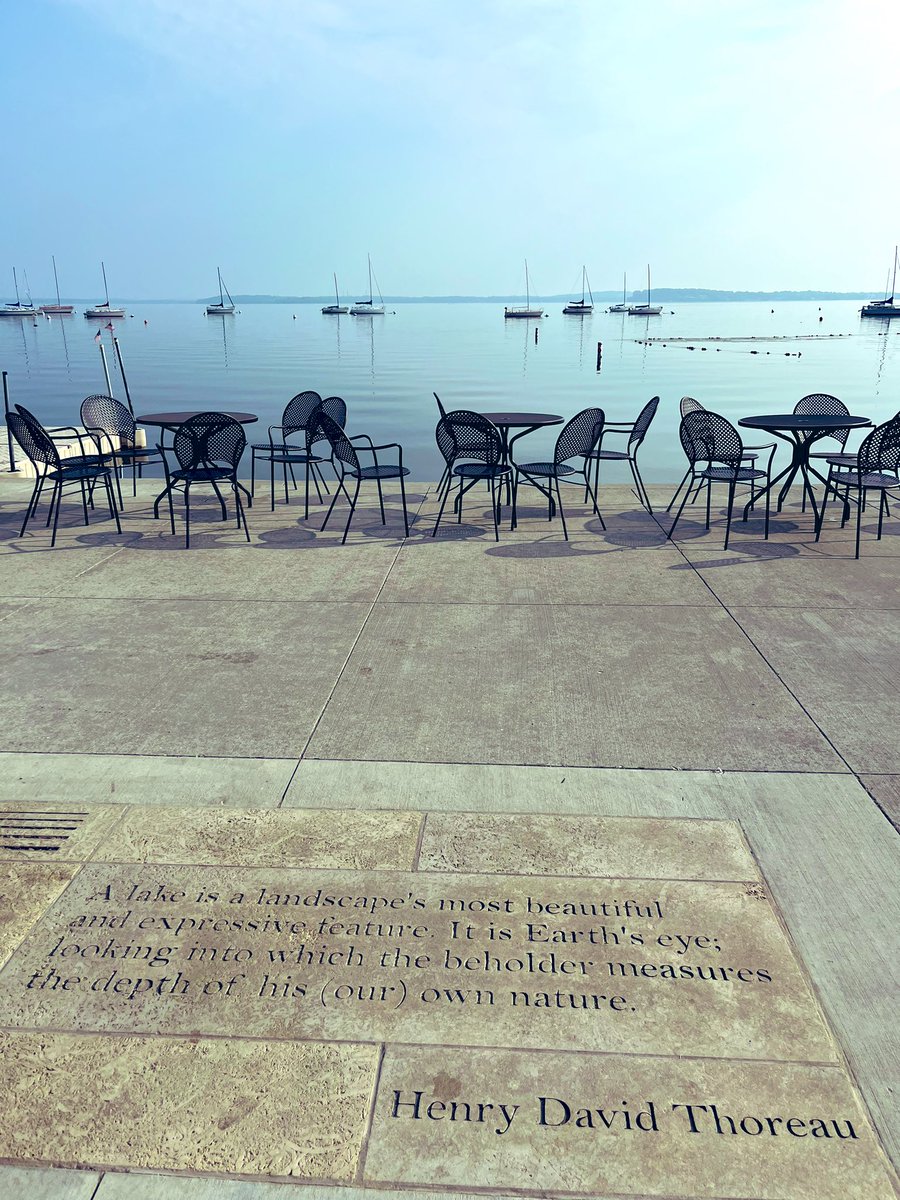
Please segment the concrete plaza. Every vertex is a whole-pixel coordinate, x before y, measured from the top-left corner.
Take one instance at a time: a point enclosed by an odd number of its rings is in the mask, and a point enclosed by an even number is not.
[[[151,514],[154,480],[127,499],[121,536],[101,514],[85,528],[77,504],[68,504],[55,550],[40,519],[16,537],[30,485],[5,477],[0,486],[0,634],[7,686],[0,740],[4,806],[97,809],[97,835],[77,862],[290,863],[277,849],[292,833],[266,813],[334,813],[337,842],[344,811],[384,814],[364,831],[375,856],[330,862],[328,837],[315,843],[324,866],[394,869],[386,843],[409,836],[403,815],[459,813],[458,824],[508,812],[513,843],[503,851],[504,822],[489,832],[502,871],[519,875],[515,856],[530,855],[545,876],[616,874],[567,839],[565,821],[537,832],[526,816],[737,821],[889,1161],[900,1165],[900,1043],[897,1025],[900,826],[900,521],[888,521],[881,543],[865,518],[862,559],[853,560],[853,526],[840,530],[835,505],[818,544],[798,498],[773,518],[768,542],[759,517],[736,525],[726,553],[720,510],[707,533],[699,507],[687,510],[671,543],[664,512],[649,516],[624,486],[602,486],[606,532],[571,488],[569,538],[522,489],[518,529],[494,540],[488,508],[471,492],[460,525],[450,513],[433,539],[434,485],[409,484],[412,531],[404,540],[397,495],[390,495],[386,529],[369,497],[342,547],[340,518],[322,534],[320,505],[305,523],[299,499],[270,511],[265,488],[248,514],[251,543],[210,504],[198,502],[190,550]],[[35,1200],[310,1200],[434,1194],[410,1185],[371,1188],[364,1170],[335,1184],[271,1182],[235,1167],[153,1169],[149,1161],[120,1164],[59,1145],[51,1129],[40,1151],[0,1152],[0,1195]],[[68,879],[28,908],[16,908],[0,959],[6,964]],[[232,858],[190,857],[211,808],[222,811],[215,838],[233,838]],[[160,857],[121,856],[129,822],[169,839]],[[449,827],[433,861],[485,872],[487,858],[470,864]],[[433,1180],[450,1200],[468,1195],[458,1179]],[[684,1196],[645,1186],[616,1196]],[[17,1022],[0,1031],[14,1040],[33,1027]],[[672,489],[650,488],[653,503],[663,509]],[[509,1195],[529,1193],[529,1184],[509,1178]],[[473,1176],[470,1187],[508,1194]],[[677,880],[706,878],[685,867]],[[417,864],[423,836],[412,833]]]

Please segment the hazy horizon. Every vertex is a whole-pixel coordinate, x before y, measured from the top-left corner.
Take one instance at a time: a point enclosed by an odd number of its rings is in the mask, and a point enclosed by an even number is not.
[[[596,293],[641,290],[651,262],[654,290],[670,287],[748,291],[882,292],[900,233],[896,204],[900,167],[891,136],[900,112],[895,46],[900,17],[889,0],[762,0],[721,5],[711,0],[672,0],[664,6],[617,9],[582,0],[495,0],[449,7],[434,0],[310,1],[301,7],[274,0],[52,0],[37,7],[3,7],[7,94],[20,100],[5,129],[7,177],[0,204],[6,246],[0,257],[0,293],[12,292],[12,266],[27,272],[33,296],[53,295],[51,253],[56,255],[63,297],[103,297],[100,259],[105,261],[112,296],[200,298],[215,293],[217,265],[233,294],[327,295],[336,271],[342,295],[366,295],[369,252],[381,291],[392,296],[490,296],[523,294],[525,256],[535,296],[578,292],[584,262]]]

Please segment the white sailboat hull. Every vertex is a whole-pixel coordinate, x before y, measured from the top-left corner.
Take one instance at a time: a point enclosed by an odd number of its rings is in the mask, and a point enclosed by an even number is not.
[[[663,310],[662,306],[650,305],[634,305],[627,310],[630,315],[635,316],[643,316],[660,315]]]
[[[359,316],[373,316],[385,314],[385,309],[383,305],[374,305],[373,303],[364,301],[355,303],[349,310],[350,315]]]
[[[104,304],[99,304],[84,311],[84,317],[97,319],[106,318],[124,318],[126,315],[126,310],[122,308],[117,308]]]
[[[0,316],[20,317],[33,316],[38,315],[36,308],[23,304],[20,305],[14,304],[0,306]]]
[[[625,303],[619,303],[609,307],[607,311],[610,313],[627,313],[631,311],[631,306]]]
[[[900,306],[896,306],[891,299],[884,301],[877,301],[871,302],[863,306],[860,311],[860,316],[888,319],[895,317],[900,317]]]
[[[588,303],[573,302],[564,306],[562,313],[568,315],[582,315],[580,316],[590,315],[593,311],[593,305]]]
[[[321,308],[321,313],[328,315],[343,315],[349,312],[349,306],[333,305],[328,305]]]
[[[544,310],[541,308],[525,307],[505,307],[503,316],[507,319],[535,319],[544,317]]]
[[[234,314],[235,312],[235,305],[212,304],[206,307],[206,315],[221,315]]]

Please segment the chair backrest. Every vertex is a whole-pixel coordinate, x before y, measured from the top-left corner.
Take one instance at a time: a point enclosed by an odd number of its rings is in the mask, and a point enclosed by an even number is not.
[[[26,416],[27,410],[23,410],[17,405],[19,412],[10,411],[7,415],[7,424],[13,436],[26,456],[34,465],[42,464],[52,469],[60,469],[60,456],[52,439],[39,422],[32,415]]]
[[[346,427],[347,413],[347,406],[344,400],[338,396],[330,396],[322,401],[322,410],[343,429]]]
[[[719,463],[735,468],[740,466],[743,454],[743,442],[737,429],[723,416],[703,409],[688,413],[682,420],[678,431],[684,451],[692,467],[698,462]]]
[[[194,415],[176,429],[173,439],[173,450],[180,467],[184,470],[204,466],[224,466],[235,472],[246,445],[246,437],[241,424],[229,415],[215,412],[202,412]]]
[[[89,431],[103,431],[112,442],[112,448],[117,450],[124,440],[133,447],[135,441],[136,425],[134,418],[126,406],[113,397],[101,394],[87,396],[82,402],[80,412],[81,424]]]
[[[439,412],[440,417],[446,417],[447,413],[439,397],[436,392],[432,392],[436,401]]]
[[[595,448],[601,436],[606,415],[602,409],[594,407],[580,411],[565,424],[557,439],[553,462],[559,464],[572,458],[589,456]]]
[[[793,411],[795,415],[819,415],[838,416],[849,415],[850,410],[840,399],[828,394],[809,394],[797,402]],[[846,443],[850,433],[850,427],[842,427],[830,431],[826,436],[837,440],[843,448]]]
[[[357,452],[339,423],[326,412],[324,404],[317,408],[310,421],[307,431],[307,444],[310,448],[316,441],[324,440],[328,442],[331,448],[333,460],[352,471],[358,471],[360,467]]]
[[[494,467],[502,461],[502,439],[499,431],[493,423],[482,415],[469,410],[454,410],[439,420],[436,430],[436,438],[439,448],[444,444],[450,452],[441,451],[449,465],[460,460],[474,460]]]
[[[659,404],[659,396],[655,396],[645,405],[636,418],[633,429],[628,440],[628,451],[636,450],[640,446],[655,415]]]
[[[322,402],[321,396],[313,391],[305,391],[294,396],[285,407],[282,418],[283,434],[285,438],[293,433],[305,431],[312,415]]]
[[[705,406],[691,396],[683,396],[680,402],[680,414],[682,418],[690,412],[697,411],[703,411]]]
[[[864,440],[858,452],[857,465],[858,471],[863,474],[874,472],[895,473],[900,467],[900,412],[891,419],[872,430]]]

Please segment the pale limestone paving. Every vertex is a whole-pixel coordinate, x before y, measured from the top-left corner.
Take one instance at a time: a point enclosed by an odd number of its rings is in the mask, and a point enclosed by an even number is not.
[[[834,1062],[835,1048],[762,884],[483,876],[88,864],[32,931],[0,976],[0,1025],[10,1028],[66,1028],[107,1032],[176,1033],[599,1050]]]

